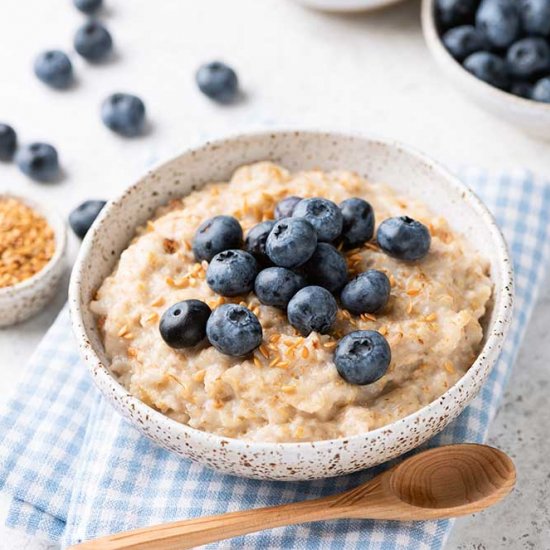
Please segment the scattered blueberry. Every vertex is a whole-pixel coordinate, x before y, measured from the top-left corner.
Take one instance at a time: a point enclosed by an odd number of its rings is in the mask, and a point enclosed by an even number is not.
[[[506,58],[510,74],[516,77],[527,79],[533,78],[545,71],[550,70],[550,47],[545,39],[538,37],[528,37],[515,42],[508,50]]]
[[[301,197],[293,196],[289,196],[279,201],[276,206],[274,214],[276,219],[280,219],[290,217],[292,217],[294,210],[296,206],[302,199]]]
[[[372,207],[367,201],[359,198],[350,198],[345,200],[339,205],[343,217],[342,240],[345,248],[350,249],[359,246],[372,239],[374,233],[375,217]]]
[[[471,25],[465,25],[452,28],[445,33],[442,38],[443,43],[452,56],[459,61],[462,61],[471,54],[484,48],[485,41],[481,33],[476,28]]]
[[[145,120],[145,106],[141,99],[134,95],[123,93],[115,93],[106,98],[103,103],[101,109],[101,116],[104,123],[108,128],[117,133],[127,137],[135,137],[141,133],[143,129]]]
[[[288,269],[281,267],[270,267],[261,271],[256,278],[254,287],[254,291],[260,302],[266,305],[273,306],[285,309],[291,299],[298,291],[306,286],[306,282],[302,276]]]
[[[341,293],[340,298],[343,307],[352,313],[359,315],[363,313],[375,313],[382,309],[387,303],[389,299],[391,287],[388,277],[382,272],[374,269],[369,269],[359,275],[345,286]]]
[[[312,256],[303,266],[303,270],[310,285],[320,286],[328,290],[334,294],[338,293],[346,284],[348,280],[348,273],[346,261],[341,253],[333,246],[327,243],[318,243],[318,244]]]
[[[550,35],[550,0],[520,0],[521,7],[520,11],[523,29],[526,34],[547,36]]]
[[[401,216],[387,219],[382,222],[378,228],[377,233],[377,240],[378,244],[383,251],[389,255],[399,259],[412,261],[421,259],[426,256],[429,250],[431,242],[431,236],[426,226],[419,222],[407,216]]]
[[[207,322],[211,314],[211,309],[207,304],[199,300],[191,299],[176,303],[166,310],[162,316],[160,321],[159,328],[161,336],[168,346],[177,349],[192,347],[203,341],[206,336],[206,328]]]
[[[287,313],[288,319],[291,325],[297,329],[303,336],[307,336],[313,331],[323,334],[328,333],[331,329],[335,322],[338,308],[336,301],[332,294],[327,290],[319,286],[307,286],[297,292],[288,304]]]
[[[257,263],[253,256],[247,252],[242,250],[226,250],[213,257],[207,269],[206,280],[211,289],[223,296],[234,296],[246,294],[252,290],[254,286],[254,282],[258,270]]]
[[[44,182],[52,180],[56,178],[59,172],[59,163],[57,151],[53,146],[45,143],[34,143],[20,147],[15,156],[15,161],[22,172],[33,179]]]
[[[230,102],[236,97],[238,90],[238,79],[234,70],[226,64],[218,61],[214,61],[200,66],[196,74],[196,81],[199,88],[203,93],[212,99],[221,103],[226,103]]]
[[[92,19],[79,28],[74,38],[74,45],[75,49],[81,56],[90,61],[95,62],[103,59],[111,52],[113,45],[112,37],[109,32],[102,24]]]
[[[532,99],[536,100],[541,102],[550,103],[550,76],[548,76],[539,80],[533,88],[532,93]]]
[[[519,4],[518,0],[482,0],[476,15],[476,26],[488,42],[497,48],[506,48],[519,38],[521,31],[521,26]]]
[[[240,224],[236,218],[229,216],[220,215],[209,219],[201,224],[195,234],[192,246],[195,258],[199,262],[204,260],[209,261],[217,254],[226,250],[239,248],[242,243],[243,233]]]
[[[34,65],[34,71],[36,76],[44,83],[54,88],[61,89],[66,88],[72,83],[73,77],[73,71],[72,64],[69,58],[64,52],[57,50],[50,50],[40,54],[35,60]]]
[[[97,11],[102,5],[102,0],[73,0],[75,7],[84,13],[91,14]]]
[[[7,161],[11,160],[15,152],[17,145],[17,138],[16,133],[12,127],[4,123],[0,123],[0,160]]]
[[[464,62],[464,68],[479,79],[500,89],[507,89],[509,85],[509,78],[506,63],[503,59],[496,55],[485,51],[482,51],[469,55]]]
[[[274,264],[282,267],[293,268],[297,267],[305,263],[312,255],[317,245],[317,235],[313,226],[304,218],[285,218],[276,222],[266,241],[266,251],[268,256]]]
[[[301,200],[295,207],[293,213],[293,218],[302,218],[310,222],[317,232],[318,241],[331,242],[341,235],[343,223],[343,216],[341,211],[336,204],[329,200],[322,198],[310,198]]]
[[[386,339],[379,332],[370,330],[363,330],[349,333],[341,339],[335,350],[334,361],[338,372],[343,379],[352,384],[363,385],[374,383],[387,373],[391,360],[391,349]]]
[[[473,22],[477,6],[478,0],[436,0],[436,16],[439,23],[445,28],[456,26]]]
[[[208,339],[215,348],[222,353],[237,357],[246,355],[255,349],[261,344],[263,335],[262,328],[256,316],[250,310],[243,306],[232,304],[223,304],[215,309],[208,320],[206,330]]]
[[[244,248],[255,257],[259,264],[263,265],[267,265],[271,263],[266,253],[266,244],[267,238],[272,229],[275,224],[274,220],[267,220],[254,226],[249,230],[245,240]]]
[[[517,82],[512,84],[510,91],[514,95],[528,99],[532,98],[533,85],[531,83],[522,81]]]
[[[83,239],[100,212],[107,202],[103,200],[87,200],[70,212],[69,217],[69,224],[76,235],[81,239]]]

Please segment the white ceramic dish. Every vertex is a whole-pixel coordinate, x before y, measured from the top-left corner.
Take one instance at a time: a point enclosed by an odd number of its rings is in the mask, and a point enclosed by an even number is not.
[[[481,107],[525,132],[533,136],[547,140],[550,139],[550,104],[522,98],[503,91],[480,80],[464,69],[449,53],[445,48],[440,38],[436,27],[434,11],[435,0],[422,0],[422,26],[424,35],[428,48],[440,67],[453,83],[466,95]]]
[[[364,12],[378,10],[403,1],[404,0],[293,0],[307,7],[318,10],[336,13],[345,13]]]
[[[104,209],[83,242],[72,276],[69,295],[73,326],[84,359],[97,385],[111,403],[143,433],[164,447],[180,455],[221,471],[242,476],[272,479],[310,479],[334,476],[366,468],[386,461],[414,448],[441,430],[460,413],[480,389],[497,358],[510,322],[513,297],[512,286],[512,267],[504,240],[491,215],[475,195],[441,167],[423,155],[395,143],[360,136],[317,132],[274,132],[239,136],[222,140],[188,151],[150,172]],[[280,163],[291,170],[318,168],[327,170],[343,168],[353,170],[370,179],[389,183],[399,191],[414,194],[437,212],[445,216],[455,229],[465,234],[484,256],[490,259],[494,293],[492,309],[487,319],[484,344],[479,356],[466,375],[435,402],[407,417],[377,430],[348,438],[307,443],[256,443],[227,438],[196,430],[172,420],[150,408],[126,391],[111,375],[94,319],[88,305],[95,291],[111,272],[119,255],[126,247],[136,228],[152,216],[156,208],[173,198],[184,195],[210,181],[224,181],[241,165],[268,159]]]
[[[9,326],[27,319],[41,310],[54,296],[65,267],[66,237],[66,227],[60,216],[50,209],[39,203],[26,197],[8,193],[0,193],[0,197],[12,197],[31,207],[45,218],[54,231],[55,237],[55,251],[53,257],[43,269],[28,279],[10,287],[0,288],[0,327]]]

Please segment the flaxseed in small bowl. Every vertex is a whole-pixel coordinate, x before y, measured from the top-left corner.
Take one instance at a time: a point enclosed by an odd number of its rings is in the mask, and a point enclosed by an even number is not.
[[[66,241],[64,224],[60,218],[29,199],[3,193],[0,197],[0,327],[7,326],[26,319],[40,310],[54,295],[63,270]]]

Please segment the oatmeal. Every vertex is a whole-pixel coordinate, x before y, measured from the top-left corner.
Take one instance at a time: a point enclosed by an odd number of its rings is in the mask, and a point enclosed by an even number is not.
[[[389,186],[368,182],[354,173],[311,171],[293,174],[271,163],[265,162],[239,168],[228,183],[212,183],[158,210],[157,216],[143,227],[123,253],[115,270],[102,284],[90,306],[97,317],[112,372],[126,388],[144,402],[181,423],[224,436],[257,441],[311,441],[355,435],[383,426],[414,412],[438,398],[466,372],[477,356],[483,335],[480,322],[492,293],[487,261],[477,255],[463,238],[452,231],[444,219],[435,215],[421,203],[395,193]],[[403,262],[383,252],[373,241],[343,253],[351,276],[375,268],[388,276],[391,287],[389,301],[378,313],[353,314],[339,306],[334,324],[328,334],[313,332],[303,337],[289,322],[284,310],[262,304],[254,293],[229,298],[216,294],[206,282],[207,261],[196,262],[191,246],[196,230],[206,219],[220,214],[237,217],[245,233],[259,222],[273,219],[277,202],[289,196],[328,198],[338,204],[349,197],[362,197],[374,208],[377,224],[390,217],[408,215],[428,226],[432,241],[428,255],[418,262]],[[175,303],[192,299],[201,300],[213,309],[223,304],[243,304],[258,317],[264,335],[260,346],[252,353],[240,358],[224,354],[206,342],[191,348],[173,349],[159,336],[159,321],[164,312]],[[333,352],[344,335],[357,330],[375,330],[385,337],[391,348],[391,362],[385,375],[373,383],[358,386],[347,382],[336,371]]]

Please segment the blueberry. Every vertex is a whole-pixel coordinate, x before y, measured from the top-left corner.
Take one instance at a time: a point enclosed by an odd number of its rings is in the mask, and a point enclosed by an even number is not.
[[[382,272],[374,269],[369,269],[359,275],[345,286],[341,293],[340,299],[343,307],[352,313],[358,315],[364,313],[375,313],[382,309],[387,303],[389,299],[391,287],[388,277]]]
[[[446,48],[453,57],[459,61],[463,61],[467,57],[473,53],[484,49],[485,42],[481,33],[474,27],[470,25],[463,25],[449,30],[443,35],[442,40]]]
[[[16,149],[17,143],[17,138],[16,133],[12,127],[7,124],[0,123],[0,160],[7,161],[12,159]]]
[[[318,241],[331,242],[341,235],[343,224],[343,216],[341,211],[336,204],[329,200],[321,198],[311,198],[301,200],[296,206],[293,212],[293,217],[298,218],[303,218],[310,222],[317,232]]]
[[[323,287],[334,294],[338,293],[348,281],[347,264],[342,254],[333,246],[327,243],[318,243],[318,244],[311,258],[303,265],[303,269],[309,284]]]
[[[276,219],[280,219],[290,217],[293,215],[294,210],[296,206],[302,199],[301,197],[293,196],[289,196],[279,201],[276,206],[274,214]]]
[[[258,269],[257,263],[253,256],[247,252],[240,250],[227,250],[217,254],[211,261],[207,269],[206,280],[211,289],[223,296],[234,296],[246,294],[253,289]]]
[[[375,217],[372,206],[365,200],[358,198],[350,198],[345,200],[339,205],[343,218],[343,223],[342,236],[344,247],[349,249],[357,247],[372,239],[374,231]]]
[[[537,82],[533,88],[532,95],[531,97],[536,101],[550,103],[550,76],[541,79]]]
[[[202,92],[210,98],[221,103],[227,103],[232,101],[236,97],[238,90],[238,79],[234,70],[226,64],[218,61],[214,61],[200,66],[196,74],[196,81],[199,88]]]
[[[329,291],[319,286],[307,286],[297,292],[288,304],[287,313],[288,319],[291,325],[297,329],[303,336],[307,336],[313,331],[324,334],[330,331],[336,320],[337,311],[338,307],[335,299]]]
[[[435,9],[437,22],[443,27],[447,28],[469,23],[473,22],[475,16],[475,12],[478,4],[478,0],[436,0]]]
[[[211,309],[207,304],[199,300],[193,299],[177,302],[164,312],[160,321],[159,328],[161,336],[168,346],[177,349],[192,347],[203,341],[206,336],[206,328],[207,322],[211,314]]]
[[[489,84],[501,89],[507,89],[509,85],[509,78],[506,63],[503,59],[496,55],[485,51],[482,51],[469,55],[464,62],[463,67],[479,79]]]
[[[545,39],[529,37],[520,40],[514,43],[508,50],[506,58],[508,66],[509,73],[514,76],[519,78],[530,79],[535,77],[545,71],[550,69],[550,47]]]
[[[282,267],[293,268],[297,267],[305,263],[312,255],[317,245],[317,235],[315,230],[309,222],[301,218],[285,218],[276,222],[266,241],[266,251],[268,256],[274,264]]]
[[[533,86],[530,82],[519,81],[512,84],[510,91],[514,95],[528,99],[531,99],[533,90]]]
[[[550,33],[550,0],[520,0],[521,5],[520,14],[522,21],[523,29],[527,34],[548,36]]]
[[[92,19],[79,28],[74,38],[74,46],[76,51],[83,57],[89,61],[95,62],[103,59],[111,52],[113,45],[112,37],[109,32],[102,24]]]
[[[387,373],[391,360],[391,349],[386,339],[379,332],[370,330],[350,332],[341,339],[335,350],[334,361],[339,375],[350,384],[363,385],[374,383]]]
[[[512,44],[520,36],[521,30],[521,26],[519,4],[516,0],[482,0],[476,15],[476,26],[487,42],[497,48],[506,48]]]
[[[252,227],[249,231],[245,240],[244,248],[255,257],[258,262],[262,265],[269,265],[270,261],[266,253],[266,244],[267,238],[272,229],[275,224],[274,220],[267,220]]]
[[[91,14],[97,11],[102,5],[102,0],[73,0],[75,7],[84,13]]]
[[[208,339],[213,346],[219,351],[224,354],[238,357],[246,355],[255,349],[261,344],[263,335],[262,328],[256,316],[250,310],[243,306],[232,304],[223,304],[215,309],[208,320],[206,330]]]
[[[134,95],[123,93],[115,93],[106,98],[101,107],[101,116],[104,123],[111,130],[121,135],[128,137],[134,137],[142,133],[145,120],[145,106],[141,99]]]
[[[426,226],[421,223],[406,216],[385,219],[378,228],[377,233],[377,240],[378,244],[383,251],[389,255],[399,259],[412,261],[421,259],[426,256],[429,250],[431,242],[431,236]]]
[[[209,261],[217,254],[226,250],[239,248],[242,244],[243,232],[238,220],[230,216],[219,215],[207,220],[200,225],[194,236],[192,247],[196,261],[199,262],[204,260]]]
[[[71,212],[69,216],[69,223],[73,231],[81,240],[86,234],[102,209],[107,202],[103,200],[89,200],[82,203]]]
[[[44,83],[54,88],[61,89],[66,88],[72,83],[73,77],[73,70],[71,62],[69,58],[64,52],[57,50],[50,50],[40,54],[35,60],[34,65],[34,71],[36,76]]]
[[[298,291],[306,286],[305,279],[300,275],[288,269],[280,267],[270,267],[261,271],[256,278],[254,288],[255,293],[261,303],[266,305],[273,306],[285,309],[291,299]]]
[[[45,143],[33,143],[19,148],[15,156],[15,161],[22,172],[33,179],[44,182],[52,180],[56,178],[59,172],[59,164],[57,150],[52,146]]]

